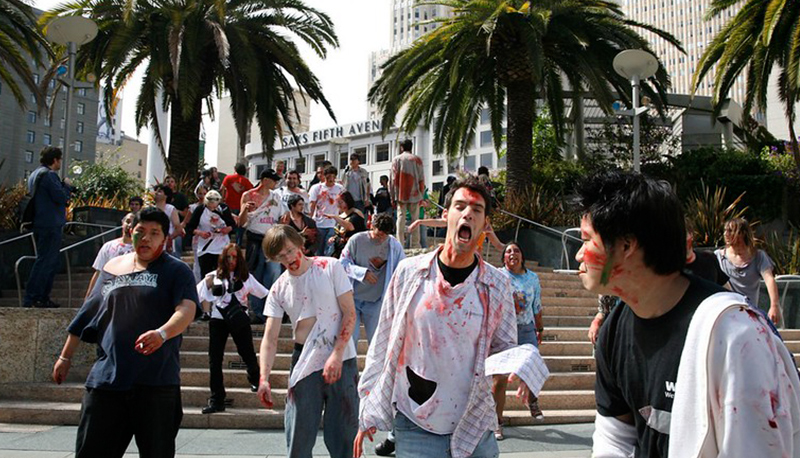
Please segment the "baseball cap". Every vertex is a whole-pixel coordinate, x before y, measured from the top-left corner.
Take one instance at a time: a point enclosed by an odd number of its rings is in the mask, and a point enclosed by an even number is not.
[[[271,179],[275,181],[278,181],[282,178],[272,169],[266,169],[261,172],[259,180],[260,179],[264,179],[266,178]]]

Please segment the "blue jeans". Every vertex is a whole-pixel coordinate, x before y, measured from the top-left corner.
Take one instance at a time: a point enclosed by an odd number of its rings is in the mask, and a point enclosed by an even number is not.
[[[281,267],[280,263],[268,261],[265,256],[261,246],[264,236],[248,231],[248,239],[245,252],[245,256],[248,263],[248,268],[256,280],[268,289],[272,287],[273,283],[277,280],[281,273]],[[260,322],[264,323],[263,311],[265,302],[265,298],[258,298],[253,295],[249,295],[248,304],[251,310]]]
[[[183,252],[183,238],[184,237],[180,236],[173,239],[173,250],[172,252],[176,254],[178,259],[180,259]]]
[[[381,308],[382,300],[372,302],[354,299],[356,315],[355,326],[353,334],[353,339],[356,346],[359,338],[359,326],[361,321],[363,321],[367,336],[368,343],[370,343],[375,332],[379,321]]]
[[[323,432],[324,442],[331,458],[351,458],[353,454],[353,443],[358,429],[359,399],[357,391],[358,373],[356,358],[352,358],[343,362],[341,378],[332,384],[325,384],[322,375],[322,370],[312,373],[298,382],[288,391],[285,415],[285,428],[289,458],[311,458],[321,419],[324,423]],[[302,346],[296,344],[292,357],[292,371],[297,362]]]
[[[450,443],[452,435],[440,435],[429,432],[419,427],[399,411],[394,420],[394,434],[396,441],[396,458],[440,457],[451,457]],[[482,437],[476,448],[469,458],[495,458],[499,456],[499,448],[492,431],[486,431]]]
[[[317,256],[328,256],[332,253],[333,249],[333,244],[330,243],[329,240],[334,234],[334,227],[325,228],[317,227],[318,234],[317,236],[321,242],[318,243]]]
[[[538,348],[538,341],[536,329],[535,321],[528,324],[518,324],[518,345],[528,344],[532,344]]]
[[[49,302],[54,279],[59,266],[59,251],[61,247],[63,234],[63,225],[58,227],[34,228],[33,232],[37,250],[37,257],[34,263],[27,282],[23,305],[28,306],[35,302]]]
[[[237,246],[242,247],[243,239],[245,231],[245,228],[237,225],[236,229],[234,231],[236,235],[235,238],[235,242]],[[231,209],[231,213],[238,216],[240,214],[240,210],[236,209],[236,210]]]

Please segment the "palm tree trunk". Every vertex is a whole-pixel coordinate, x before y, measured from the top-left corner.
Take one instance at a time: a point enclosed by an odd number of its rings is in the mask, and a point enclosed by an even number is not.
[[[190,176],[194,177],[198,174],[200,139],[200,129],[202,117],[201,105],[202,99],[198,101],[192,109],[192,114],[187,120],[181,115],[182,109],[180,101],[177,97],[172,99],[171,116],[168,164],[172,175],[178,177]]]
[[[528,80],[518,80],[508,83],[507,88],[508,111],[507,125],[507,194],[516,193],[525,193],[531,185],[532,159],[532,133],[535,103],[536,98],[532,83]]]

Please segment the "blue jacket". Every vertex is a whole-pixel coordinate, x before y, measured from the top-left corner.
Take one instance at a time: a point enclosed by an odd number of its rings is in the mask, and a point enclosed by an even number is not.
[[[44,174],[41,178],[35,191],[33,200],[35,207],[34,228],[48,228],[63,227],[66,223],[66,207],[70,196],[71,188],[62,182],[57,173],[45,167],[40,167],[30,177],[28,183],[29,192],[33,192],[32,186],[36,178],[39,174]]]

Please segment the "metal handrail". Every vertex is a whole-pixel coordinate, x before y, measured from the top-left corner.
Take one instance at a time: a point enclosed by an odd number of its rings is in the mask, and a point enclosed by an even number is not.
[[[782,284],[784,285],[782,293],[780,297],[779,305],[781,313],[783,328],[785,328],[785,320],[784,305],[789,286],[794,283],[800,283],[800,275],[786,274],[782,275],[778,275],[774,277],[778,287]],[[766,283],[761,279],[757,293],[755,306],[757,306],[761,290],[760,286]]]
[[[68,292],[68,304],[71,304],[72,294],[72,287],[71,266],[69,260],[69,251],[73,249],[100,238],[104,241],[106,235],[113,233],[122,228],[121,226],[114,226],[91,223],[74,222],[70,222],[65,225],[79,225],[90,227],[107,228],[111,228],[99,234],[92,236],[60,249],[58,253],[64,253],[68,278],[67,277]],[[17,288],[19,305],[22,307],[22,297],[21,280],[19,274],[19,267],[22,261],[33,259],[35,260],[37,256],[21,256],[15,263],[14,271]]]
[[[562,235],[562,243],[563,265],[566,270],[570,271],[570,263],[567,246],[567,237],[572,237],[574,240],[576,237],[567,234],[571,232],[576,232],[580,235],[580,228],[578,227],[576,228],[569,228],[564,231]],[[578,241],[583,241],[579,238],[577,238]]]
[[[34,256],[38,256],[38,253],[36,244],[35,237],[33,237],[33,232],[29,232],[24,234],[23,234],[4,241],[0,242],[0,246],[19,240],[23,239],[30,236],[34,252]]]

